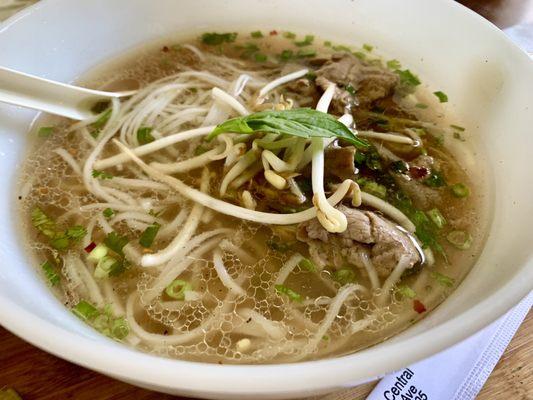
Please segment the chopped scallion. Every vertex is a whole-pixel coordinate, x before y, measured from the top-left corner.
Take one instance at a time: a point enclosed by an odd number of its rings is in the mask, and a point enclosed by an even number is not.
[[[254,58],[256,62],[266,62],[268,58],[265,54],[259,53],[258,53],[254,55]]]
[[[418,103],[414,106],[417,108],[422,109],[427,109],[428,107],[428,105],[422,103]]]
[[[394,59],[392,60],[388,60],[386,64],[389,69],[394,70],[398,70],[402,68],[401,64],[398,60]]]
[[[453,287],[456,281],[452,278],[440,273],[436,271],[432,271],[434,272],[431,272],[431,277],[436,280],[437,280],[437,282],[443,286],[449,287]]]
[[[104,244],[99,244],[88,254],[87,258],[89,261],[98,262],[104,257],[106,256],[108,252],[108,247]]]
[[[111,323],[110,332],[112,337],[118,340],[122,340],[128,336],[130,331],[129,325],[127,321],[124,317],[120,317],[116,319]]]
[[[313,43],[314,37],[313,35],[306,35],[304,39],[305,40],[295,42],[295,45],[299,47],[302,47],[307,46]]]
[[[310,260],[306,258],[303,258],[298,264],[300,268],[304,269],[311,272],[315,272],[316,270],[316,268],[313,262]]]
[[[412,299],[416,297],[416,293],[413,289],[406,285],[401,285],[397,287],[397,292],[404,297]]]
[[[451,186],[451,189],[454,196],[460,198],[468,197],[470,193],[469,189],[465,184],[461,183],[456,183]]]
[[[372,51],[374,47],[371,45],[367,44],[363,44],[363,49],[368,52],[372,52]]]
[[[65,235],[68,239],[75,241],[75,242],[80,240],[87,234],[87,230],[82,226],[80,225],[76,225],[72,227],[71,227],[66,230]]]
[[[57,285],[60,281],[60,277],[57,273],[53,265],[47,260],[41,265],[41,267],[47,279],[51,286],[53,286]]]
[[[454,230],[447,234],[446,239],[453,245],[457,248],[461,250],[466,250],[470,248],[472,244],[473,240],[472,236],[468,232],[460,230]]]
[[[302,300],[302,296],[293,290],[284,285],[275,285],[275,289],[279,294],[283,294],[288,296],[290,300],[296,301],[297,302],[301,302]]]
[[[114,210],[110,208],[105,208],[107,209],[103,210],[103,214],[105,218],[110,218],[115,214]]]
[[[56,225],[54,221],[49,217],[45,213],[41,208],[35,207],[32,211],[31,217],[33,225],[37,229],[43,234],[49,238],[52,238],[56,236]]]
[[[80,300],[78,303],[72,310],[73,313],[80,318],[85,321],[89,321],[96,317],[98,314],[99,316],[99,311],[93,305],[88,302],[84,300]]]
[[[294,57],[294,52],[291,50],[283,50],[279,56],[280,60],[285,61],[287,61]]]
[[[118,269],[120,269],[120,262],[114,258],[106,255],[99,260],[95,269],[94,274],[95,278],[101,279],[109,277],[111,275],[115,275],[118,273],[113,273]]]
[[[174,299],[179,300],[184,300],[185,296],[185,292],[192,290],[192,286],[187,282],[183,280],[176,279],[166,287],[165,292],[168,296]]]
[[[95,179],[96,178],[103,180],[112,179],[113,177],[113,175],[105,171],[94,170],[92,171],[92,175]]]
[[[203,44],[210,45],[219,45],[223,43],[230,43],[235,42],[237,36],[237,32],[225,33],[220,33],[213,32],[209,33],[205,33],[201,36],[201,40]]]
[[[351,269],[347,268],[343,268],[332,273],[332,278],[336,281],[343,285],[356,282],[356,273]]]
[[[361,186],[364,191],[383,199],[385,199],[387,195],[387,189],[385,186],[366,178],[359,178],[361,179],[357,179],[357,183]]]
[[[432,222],[440,229],[446,224],[446,220],[442,214],[438,209],[439,208],[434,208],[426,212]]]
[[[366,59],[366,55],[365,53],[356,51],[356,52],[351,53],[356,57],[361,60],[365,60]]]
[[[253,38],[262,38],[263,36],[262,32],[260,31],[255,31],[251,32],[250,36]]]
[[[296,36],[296,34],[292,32],[287,31],[283,33],[283,36],[288,39],[294,39]]]
[[[308,48],[310,49],[302,49],[297,52],[297,57],[302,58],[309,57],[313,57],[316,55],[316,51],[314,49]]]
[[[111,109],[107,109],[106,111],[102,113],[98,119],[92,124],[92,127],[98,130],[102,128],[106,125],[108,121],[111,116],[112,111]]]
[[[399,76],[401,84],[409,87],[413,87],[417,86],[421,84],[421,82],[417,76],[413,74],[410,70],[406,69],[407,70],[397,70],[396,72]]]

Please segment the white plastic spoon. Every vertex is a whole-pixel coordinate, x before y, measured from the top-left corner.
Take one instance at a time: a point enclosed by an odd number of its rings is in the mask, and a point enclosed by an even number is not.
[[[90,109],[99,101],[108,100],[112,98],[131,96],[136,91],[109,92],[87,89],[45,79],[6,68],[0,66],[0,101],[34,109],[76,120],[83,120],[95,115]]]

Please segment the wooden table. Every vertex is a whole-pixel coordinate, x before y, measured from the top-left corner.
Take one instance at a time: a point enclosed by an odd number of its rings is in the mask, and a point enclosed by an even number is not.
[[[144,390],[112,379],[59,359],[33,347],[0,327],[0,388],[5,386],[14,388],[23,396],[24,400],[61,400],[65,399],[86,400],[163,400],[180,398]],[[533,313],[531,312],[512,341],[479,395],[478,400],[533,399],[533,370],[532,366],[533,354]],[[461,2],[479,12],[502,28],[526,20],[533,21],[533,0],[463,0]],[[359,387],[354,400],[364,399],[376,384],[370,383]]]

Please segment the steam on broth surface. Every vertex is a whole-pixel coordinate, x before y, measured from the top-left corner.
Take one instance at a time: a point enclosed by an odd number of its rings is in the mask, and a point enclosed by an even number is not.
[[[480,213],[483,191],[448,149],[464,143],[468,134],[442,113],[447,94],[425,90],[418,77],[395,60],[382,61],[369,44],[357,49],[287,32],[256,33],[207,33],[197,39],[150,48],[93,75],[86,84],[109,90],[139,88],[130,99],[96,104],[91,121],[76,122],[55,118],[41,119],[35,133],[37,138],[23,168],[19,198],[27,242],[52,290],[76,315],[107,336],[149,352],[183,359],[224,363],[264,363],[300,361],[350,353],[383,340],[403,330],[438,305],[467,273],[481,245],[483,226]]]

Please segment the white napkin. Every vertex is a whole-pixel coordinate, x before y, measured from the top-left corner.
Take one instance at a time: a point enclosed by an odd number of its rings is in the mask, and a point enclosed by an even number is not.
[[[409,367],[390,374],[383,378],[366,399],[368,400],[465,400],[474,399],[479,392],[512,338],[533,304],[533,293],[529,293],[518,305],[505,315],[481,331],[462,342],[430,358],[419,362]]]

